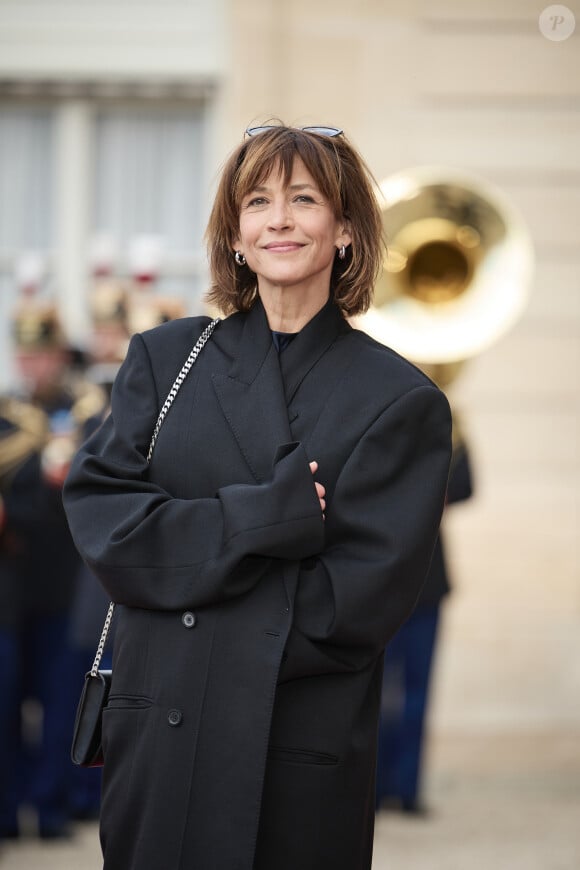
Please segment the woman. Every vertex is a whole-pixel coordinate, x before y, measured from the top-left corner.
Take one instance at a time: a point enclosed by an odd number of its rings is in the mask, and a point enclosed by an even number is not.
[[[199,356],[162,427],[149,468],[145,457],[158,412],[191,346],[207,324],[207,317],[182,319],[134,337],[113,391],[111,416],[81,450],[68,479],[66,501],[76,545],[119,607],[110,702],[104,714],[105,760],[101,834],[106,870],[366,870],[371,865],[376,737],[384,646],[411,610],[426,573],[443,506],[450,451],[450,416],[445,396],[414,367],[348,324],[345,318],[367,308],[381,257],[381,219],[367,169],[339,129],[253,128],[225,165],[207,231],[212,279],[210,297],[227,315]]]

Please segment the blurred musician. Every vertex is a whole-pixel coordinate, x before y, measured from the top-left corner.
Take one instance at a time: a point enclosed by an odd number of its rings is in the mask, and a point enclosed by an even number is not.
[[[28,292],[16,312],[13,328],[16,362],[23,386],[20,394],[3,397],[0,403],[0,482],[5,515],[0,548],[0,570],[3,605],[0,612],[0,792],[0,839],[19,836],[19,809],[23,804],[35,809],[39,836],[47,839],[68,834],[71,722],[78,688],[70,679],[71,662],[68,635],[71,603],[80,560],[71,539],[61,502],[61,488],[71,458],[78,446],[84,420],[103,406],[103,392],[69,378],[69,354],[56,309]]]
[[[82,442],[102,423],[109,411],[109,399],[113,381],[126,353],[129,338],[128,325],[128,290],[126,284],[112,274],[111,263],[101,261],[95,265],[89,300],[91,327],[86,373],[87,380],[102,389],[107,399],[94,415],[87,417],[81,431]],[[74,670],[74,684],[77,697],[80,692],[84,676],[91,666],[109,602],[102,587],[85,564],[80,563],[71,610],[69,639]],[[101,769],[75,768],[71,766],[70,813],[75,820],[97,819],[100,807]],[[114,625],[102,661],[102,667],[111,667],[110,653]],[[72,719],[69,729],[69,738],[72,734]]]
[[[443,533],[440,529],[427,576],[413,613],[399,629],[387,647],[385,654],[381,712],[379,728],[376,787],[376,807],[400,811],[407,814],[422,816],[429,812],[423,797],[424,752],[433,669],[440,628],[441,607],[451,588],[450,572],[444,544]],[[453,414],[453,447],[445,507],[471,498],[473,491],[472,465],[467,445],[457,414]]]
[[[158,283],[163,261],[163,252],[164,246],[162,237],[150,235],[140,235],[132,239],[129,248],[128,260],[131,275],[128,308],[128,329],[130,334],[139,333],[168,321],[185,316],[186,313],[182,298],[169,296],[159,293]]]
[[[182,300],[158,295],[154,286],[156,273],[153,269],[152,254],[144,241],[134,252],[134,271],[132,281],[126,282],[113,275],[111,269],[101,262],[100,268],[95,270],[90,302],[92,328],[89,349],[89,362],[86,375],[90,382],[99,384],[109,395],[115,375],[125,355],[130,335],[137,331],[147,330],[167,321],[184,315],[185,311]],[[84,675],[90,668],[109,603],[105,592],[86,565],[82,564],[79,570],[71,615],[70,636],[76,671],[75,684],[79,693]],[[101,770],[97,768],[91,769],[75,768],[72,773],[71,812],[75,819],[90,819],[98,817],[100,808]],[[105,406],[100,413],[86,420],[82,434],[83,441],[100,425],[109,410]],[[115,628],[113,624],[102,661],[102,667],[110,667],[112,642]]]

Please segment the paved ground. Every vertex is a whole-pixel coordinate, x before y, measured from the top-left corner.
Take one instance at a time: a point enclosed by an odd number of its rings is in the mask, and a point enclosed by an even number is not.
[[[373,870],[580,870],[580,739],[579,735],[556,735],[440,739],[431,746],[427,796],[433,812],[425,818],[409,818],[383,811],[378,815]],[[95,825],[79,825],[72,840],[65,844],[40,843],[32,837],[0,852],[0,867],[4,870],[98,870],[101,866]]]

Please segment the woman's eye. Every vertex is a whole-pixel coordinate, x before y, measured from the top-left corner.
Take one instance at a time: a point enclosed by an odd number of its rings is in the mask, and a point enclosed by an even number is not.
[[[296,202],[301,202],[308,203],[310,204],[314,202],[314,198],[312,196],[305,194],[300,194],[302,195],[298,195],[295,199]]]
[[[251,199],[246,203],[246,208],[250,207],[263,205],[266,201],[264,197],[255,197]]]

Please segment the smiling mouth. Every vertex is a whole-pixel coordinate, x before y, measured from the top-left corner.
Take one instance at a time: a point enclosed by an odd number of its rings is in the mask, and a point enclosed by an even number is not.
[[[286,242],[282,242],[280,243],[274,243],[267,245],[265,249],[270,252],[281,253],[293,252],[299,250],[303,247],[300,243]]]

